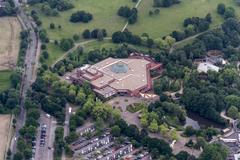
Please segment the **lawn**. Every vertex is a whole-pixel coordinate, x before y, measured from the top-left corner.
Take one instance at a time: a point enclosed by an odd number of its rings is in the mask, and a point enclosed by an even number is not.
[[[62,51],[59,47],[52,43],[49,43],[47,47],[48,47],[49,56],[47,60],[46,59],[46,64],[50,66],[52,64],[60,57],[63,55],[64,51]]]
[[[82,46],[84,50],[84,53],[88,53],[89,51],[97,49],[102,50],[103,48],[107,49],[111,49],[114,50],[123,44],[119,44],[111,43],[113,42],[109,39],[106,40],[100,41],[94,41],[87,43],[83,45]],[[62,56],[63,56],[64,52],[57,46],[52,43],[49,43],[48,46],[49,57],[46,62],[48,66],[49,65],[50,66]],[[128,44],[130,47],[139,51],[143,51],[148,52],[150,50],[153,52],[157,52],[160,51],[156,48],[150,49],[148,48],[143,46],[139,46]]]
[[[6,71],[0,71],[0,92],[1,92],[9,88],[10,88],[11,84],[10,83],[10,77],[12,72],[8,70],[4,70]]]
[[[234,2],[234,0],[182,0],[181,4],[175,5],[169,8],[160,8],[160,14],[158,15],[149,16],[149,11],[153,9],[152,5],[153,0],[143,0],[138,9],[139,11],[139,16],[137,24],[127,26],[129,30],[136,34],[148,33],[152,38],[158,38],[169,34],[174,30],[179,30],[183,29],[182,24],[184,19],[190,17],[195,16],[204,17],[207,13],[211,13],[213,20],[211,27],[217,26],[224,20],[217,14],[216,9],[218,3],[223,3],[227,6],[231,6],[234,7],[237,15],[240,16],[240,8]]]
[[[125,19],[118,16],[117,17],[117,12],[120,7],[124,5],[132,6],[136,5],[130,0],[72,0],[73,4],[74,4],[75,8],[64,12],[60,12],[60,16],[58,17],[49,17],[42,14],[40,14],[40,17],[43,23],[43,28],[47,29],[50,39],[54,39],[52,40],[58,39],[65,38],[69,37],[70,38],[76,33],[80,34],[86,29],[105,28],[110,36],[114,31],[120,30],[124,27],[125,23]],[[72,13],[81,10],[83,10],[92,14],[93,14],[93,20],[88,23],[73,23],[69,22],[69,19]],[[49,24],[53,22],[56,26],[61,25],[63,29],[57,29],[53,30],[49,29]],[[35,9],[37,10],[42,7],[38,6],[34,6],[34,7],[30,9]]]

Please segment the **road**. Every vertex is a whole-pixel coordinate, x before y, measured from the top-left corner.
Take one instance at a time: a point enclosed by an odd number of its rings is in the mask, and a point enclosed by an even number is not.
[[[43,111],[41,114],[39,124],[40,122],[40,128],[39,126],[38,131],[36,139],[36,145],[35,160],[53,160],[53,151],[55,135],[55,130],[57,126],[57,124],[56,120],[52,117],[47,117],[45,113]],[[41,147],[40,145],[41,133],[41,126],[43,125],[47,125],[46,130],[45,145]]]
[[[24,104],[27,90],[29,89],[36,76],[36,63],[38,60],[39,49],[40,43],[38,36],[34,31],[33,24],[34,24],[24,12],[19,3],[18,0],[14,0],[16,7],[18,7],[19,8],[17,16],[24,30],[29,30],[29,37],[30,41],[26,52],[25,60],[25,64],[23,70],[22,79],[21,79],[19,103],[20,105],[20,113],[17,118],[16,130],[15,134],[12,139],[10,148],[14,156],[15,152],[16,154],[17,144],[17,140],[19,136],[19,129],[23,127],[25,123],[26,117],[26,113],[24,108]]]

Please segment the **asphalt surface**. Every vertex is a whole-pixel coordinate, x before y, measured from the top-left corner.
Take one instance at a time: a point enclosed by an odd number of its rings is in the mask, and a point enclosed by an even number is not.
[[[53,150],[55,134],[55,130],[57,126],[57,124],[56,120],[52,117],[47,117],[45,113],[43,111],[41,114],[39,124],[40,122],[40,128],[39,126],[38,131],[36,139],[36,149],[34,159],[37,160],[53,160]],[[45,142],[44,146],[40,146],[41,132],[41,127],[42,125],[46,125],[46,133]]]
[[[38,35],[34,32],[34,28],[33,26],[34,24],[29,17],[25,14],[20,5],[18,1],[19,0],[14,0],[15,4],[19,9],[17,16],[24,30],[29,30],[29,37],[30,41],[26,52],[25,61],[25,65],[24,65],[22,77],[20,89],[20,98],[19,96],[20,104],[20,113],[18,117],[16,117],[17,119],[16,130],[15,134],[12,139],[10,148],[14,156],[17,150],[17,140],[19,137],[19,129],[23,127],[25,123],[26,117],[26,112],[24,108],[24,102],[26,97],[26,93],[29,88],[34,80],[33,77],[35,77],[36,72],[35,67],[36,69],[35,63],[37,60],[37,53],[40,41],[38,39]]]

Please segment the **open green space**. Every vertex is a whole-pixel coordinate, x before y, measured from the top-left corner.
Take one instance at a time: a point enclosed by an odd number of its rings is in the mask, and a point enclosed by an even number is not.
[[[49,43],[47,47],[48,47],[49,56],[47,60],[46,59],[46,64],[50,66],[52,64],[60,57],[64,54],[64,50],[63,52],[59,47],[52,43]]]
[[[234,8],[238,17],[240,16],[240,7],[235,4],[234,0],[182,0],[181,4],[174,5],[169,8],[160,8],[160,14],[158,15],[149,16],[149,11],[154,10],[153,5],[153,0],[142,0],[142,1],[138,9],[139,16],[137,23],[128,26],[128,29],[132,32],[136,34],[148,33],[152,38],[158,38],[170,34],[174,30],[179,30],[183,29],[182,23],[185,18],[196,16],[201,17],[205,17],[207,13],[211,13],[213,20],[211,27],[217,26],[223,22],[223,18],[217,14],[216,8],[219,3],[225,3],[226,7],[230,6]]]
[[[0,92],[1,92],[9,88],[10,88],[11,84],[10,81],[10,77],[12,72],[8,70],[3,70],[5,71],[0,71]]]
[[[75,7],[73,9],[66,11],[62,12],[58,12],[61,14],[57,17],[51,17],[43,15],[39,10],[41,5],[36,5],[30,8],[39,11],[39,16],[43,23],[43,27],[47,30],[50,39],[53,39],[70,38],[75,34],[81,34],[85,29],[89,29],[92,30],[96,28],[104,28],[106,29],[108,34],[110,35],[114,32],[118,30],[121,30],[125,24],[125,19],[118,16],[117,17],[117,12],[120,6],[126,5],[130,6],[134,6],[136,4],[129,0],[76,0],[72,0],[73,3]],[[69,19],[72,13],[82,10],[83,10],[92,14],[93,16],[93,20],[88,23],[73,23],[69,22]],[[50,22],[55,24],[55,26],[61,25],[63,29],[57,29],[51,30],[49,27]]]
[[[88,43],[81,45],[79,45],[83,47],[84,53],[87,53],[92,50],[99,49],[99,50],[106,49],[112,49],[114,50],[122,45],[123,44],[119,44],[111,43],[113,42],[109,39],[106,39],[102,41],[92,41]],[[49,57],[46,62],[49,66],[53,64],[55,64],[53,63],[59,59],[59,58],[65,54],[66,53],[59,48],[59,47],[52,43],[49,43],[48,46]],[[138,46],[130,44],[126,44],[130,47],[137,50],[142,51],[148,52],[150,50],[154,52],[155,50],[155,52],[160,51],[156,48],[152,48],[152,49],[142,46]]]

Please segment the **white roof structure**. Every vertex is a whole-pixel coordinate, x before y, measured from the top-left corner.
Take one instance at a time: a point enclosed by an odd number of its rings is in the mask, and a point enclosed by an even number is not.
[[[240,154],[234,154],[234,158],[235,160],[239,160],[240,158]]]
[[[206,62],[202,63],[201,62],[198,66],[197,70],[200,74],[202,72],[206,73],[210,70],[213,71],[218,72],[220,68],[210,63]]]

